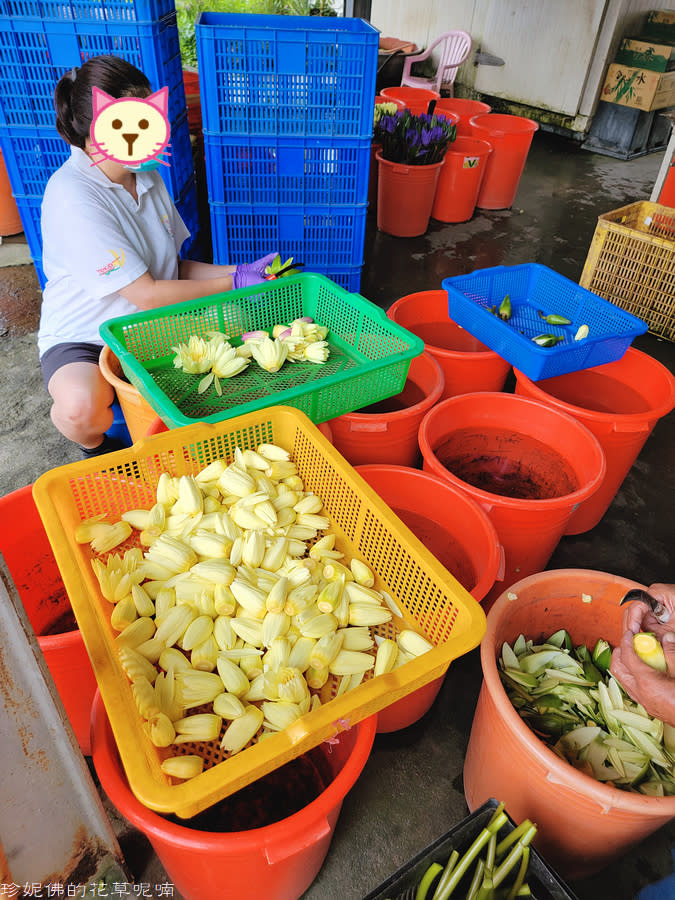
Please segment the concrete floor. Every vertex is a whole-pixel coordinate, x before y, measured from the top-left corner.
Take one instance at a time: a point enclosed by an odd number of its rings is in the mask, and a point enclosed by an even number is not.
[[[662,159],[659,153],[625,162],[585,152],[569,141],[540,132],[536,135],[512,210],[477,213],[470,222],[456,226],[432,222],[426,235],[415,239],[399,239],[377,232],[372,215],[368,221],[362,294],[386,309],[397,298],[410,292],[439,288],[444,277],[495,265],[540,262],[578,281],[599,214],[649,197]],[[303,900],[359,900],[401,865],[467,815],[462,785],[463,761],[481,680],[478,650],[453,663],[434,706],[420,722],[402,732],[378,736],[363,774],[344,802],[332,845],[319,875]],[[610,571],[644,583],[674,580],[672,510],[675,487],[673,460],[675,413],[658,423],[600,525],[586,534],[562,539],[547,567],[580,567]],[[31,482],[47,469],[77,459],[76,451],[49,424],[47,396],[39,375],[35,342],[40,296],[32,265],[0,268],[0,324],[2,424],[0,428],[0,496]],[[579,900],[632,900],[645,887],[672,874],[675,821],[594,878],[572,884]],[[170,880],[144,837],[124,823],[105,800],[131,874],[139,882],[150,884],[149,897]],[[675,370],[675,345],[647,334],[633,344]],[[661,887],[660,900],[675,896],[675,888]],[[7,242],[0,249],[0,265],[6,253]]]

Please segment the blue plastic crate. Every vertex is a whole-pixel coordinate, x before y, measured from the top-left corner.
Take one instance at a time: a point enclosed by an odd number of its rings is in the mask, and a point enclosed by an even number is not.
[[[53,128],[55,118],[53,97],[56,84],[65,72],[97,55],[108,54],[123,57],[146,74],[154,91],[166,86],[169,90],[169,120],[173,122],[186,112],[186,106],[179,41],[175,13],[153,23],[108,22],[0,17],[0,125],[8,127],[24,127]]]
[[[279,16],[202,12],[195,27],[204,131],[212,134],[323,137],[371,137],[372,120],[378,52],[379,32],[364,20],[353,18],[306,16]]]
[[[284,259],[290,256],[305,263],[306,268],[324,271],[328,268],[352,267],[362,263],[367,206],[342,207],[338,206],[307,206],[285,207],[272,205],[244,206],[210,203],[211,222],[214,262],[221,264],[233,264],[251,260],[275,249]]]
[[[70,147],[55,129],[20,128],[14,129],[0,127],[0,144],[13,193],[25,196],[41,197],[49,178],[70,155]]]
[[[194,161],[187,113],[183,113],[176,121],[172,121],[170,143],[168,149],[171,154],[163,158],[169,163],[169,167],[161,165],[159,171],[174,202],[176,202],[195,179]]]
[[[41,264],[42,256],[42,239],[40,222],[41,216],[41,198],[31,198],[19,195],[15,195],[16,204],[20,215],[26,240],[34,263],[39,270],[42,286],[44,286]]]
[[[334,204],[354,205],[367,202],[371,138],[331,139],[239,136],[235,137],[204,134],[206,168],[209,197],[214,202],[237,204],[252,204],[309,205]]]
[[[539,380],[600,365],[620,359],[635,337],[647,331],[646,323],[543,265],[533,263],[508,267],[502,266],[478,270],[467,275],[447,278],[441,282],[449,297],[449,317],[531,379]],[[531,341],[534,336],[548,333],[564,337],[563,341],[552,347],[543,348]],[[513,314],[508,322],[502,321],[491,309],[498,308],[507,294],[510,298]],[[572,324],[563,326],[549,325],[540,316],[554,314],[568,318]],[[575,341],[575,334],[583,324],[589,327],[588,337]]]
[[[193,177],[191,181],[185,186],[183,192],[174,201],[175,205],[185,224],[189,230],[192,238],[199,234],[200,228],[198,202],[196,187],[196,179]]]
[[[29,17],[44,19],[110,21],[129,22],[154,21],[175,11],[175,0],[0,0],[0,16]]]

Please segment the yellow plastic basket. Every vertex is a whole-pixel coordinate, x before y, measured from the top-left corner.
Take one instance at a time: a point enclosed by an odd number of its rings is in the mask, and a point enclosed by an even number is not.
[[[189,817],[447,672],[450,662],[478,645],[486,629],[485,615],[478,603],[423,545],[333,447],[303,412],[289,407],[275,406],[222,422],[193,424],[146,439],[126,450],[53,469],[36,480],[33,493],[91,660],[131,789],[142,803],[156,811]],[[156,749],[145,735],[128,680],[118,660],[110,620],[111,604],[103,598],[90,563],[92,553],[88,544],[78,545],[73,536],[79,522],[103,512],[114,518],[129,509],[152,506],[160,473],[194,474],[217,458],[231,459],[236,446],[254,449],[260,442],[273,442],[289,450],[306,487],[320,496],[339,550],[364,560],[376,574],[375,587],[390,593],[403,614],[375,630],[391,638],[403,627],[414,627],[434,643],[434,649],[386,675],[367,678],[355,689],[336,696],[337,682],[331,678],[320,694],[324,704],[295,721],[293,725],[227,759],[218,742],[180,745],[183,752],[200,754],[205,760],[205,772],[186,782],[175,783],[160,770],[161,759],[178,751]]]
[[[579,284],[647,322],[650,332],[675,341],[675,209],[647,201],[640,201],[599,216],[595,231]]]

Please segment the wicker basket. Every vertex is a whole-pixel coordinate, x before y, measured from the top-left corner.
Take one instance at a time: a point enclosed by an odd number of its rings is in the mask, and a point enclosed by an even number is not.
[[[647,322],[651,332],[675,342],[675,209],[647,201],[640,201],[599,216],[596,228],[580,281],[581,285]]]

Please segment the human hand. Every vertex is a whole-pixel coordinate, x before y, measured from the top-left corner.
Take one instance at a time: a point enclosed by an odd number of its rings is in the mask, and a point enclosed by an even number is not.
[[[254,286],[265,282],[269,277],[265,272],[266,267],[273,261],[277,254],[273,252],[251,263],[238,264],[232,277],[233,284],[233,288],[237,289]]]
[[[613,650],[610,672],[620,683],[632,699],[641,704],[649,714],[675,727],[675,631],[664,631],[661,640],[667,667],[666,673],[658,671],[642,661],[637,655],[633,647],[634,632],[626,629],[618,647]],[[642,603],[630,604],[645,607]]]
[[[640,601],[633,601],[626,605],[623,617],[623,630],[636,634],[640,631],[649,631],[654,633],[659,637],[675,628],[675,585],[671,584],[655,583],[649,586],[648,591],[653,597],[661,602],[671,614],[671,621],[665,625],[660,622],[655,618],[648,605]]]

